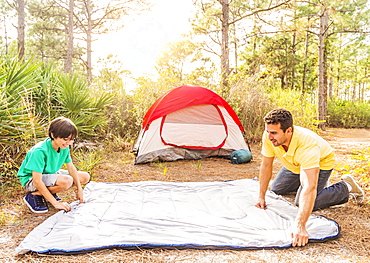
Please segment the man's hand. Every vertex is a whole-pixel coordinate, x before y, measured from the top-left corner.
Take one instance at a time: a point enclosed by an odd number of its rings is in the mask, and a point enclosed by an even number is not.
[[[305,246],[308,242],[308,233],[305,227],[297,225],[293,227],[292,232],[292,245],[293,247],[298,246]]]
[[[267,207],[266,202],[264,198],[260,198],[259,197],[258,202],[255,206],[258,208],[263,209],[265,210]]]
[[[71,209],[70,205],[66,202],[57,202],[54,204],[53,205],[56,209],[63,210],[66,212],[69,212]]]

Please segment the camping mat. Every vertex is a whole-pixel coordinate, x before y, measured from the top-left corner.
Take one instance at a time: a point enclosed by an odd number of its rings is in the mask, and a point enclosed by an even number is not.
[[[56,254],[78,254],[106,248],[140,249],[145,248],[171,248],[182,249],[186,248],[207,249],[243,249],[282,248],[291,246],[291,226],[299,209],[271,192],[267,193],[266,200],[268,205],[266,211],[255,207],[258,195],[259,183],[251,179],[215,182],[173,182],[151,181],[124,183],[104,183],[90,182],[84,189],[85,203],[81,204],[76,201],[71,204],[72,208],[70,212],[59,211],[32,230],[16,249],[16,253],[21,254],[31,251],[39,253]],[[339,237],[340,231],[339,225],[334,221],[321,216],[310,215],[307,225],[310,242],[321,242]]]

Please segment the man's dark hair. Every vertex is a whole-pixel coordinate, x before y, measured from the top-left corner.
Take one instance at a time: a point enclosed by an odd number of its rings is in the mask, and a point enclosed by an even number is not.
[[[77,136],[78,131],[76,126],[75,125],[70,119],[63,117],[58,117],[50,122],[49,127],[49,136],[52,140],[55,138],[67,138],[71,135],[71,139],[75,139]],[[53,133],[53,138],[52,136]]]
[[[280,127],[283,131],[284,133],[290,127],[292,127],[292,132],[293,130],[293,119],[292,115],[288,110],[282,109],[275,109],[271,111],[264,117],[264,122],[267,124],[276,124],[280,123]]]

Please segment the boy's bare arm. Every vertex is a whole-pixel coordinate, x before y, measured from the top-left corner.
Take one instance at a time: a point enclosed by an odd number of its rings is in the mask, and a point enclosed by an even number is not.
[[[81,184],[77,170],[72,162],[68,163],[67,164],[67,168],[69,173],[72,177],[75,185],[77,189],[77,197],[81,204],[82,203],[84,202],[82,188]]]

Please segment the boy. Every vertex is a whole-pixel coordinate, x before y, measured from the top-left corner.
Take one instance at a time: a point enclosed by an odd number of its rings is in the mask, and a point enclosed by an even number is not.
[[[28,193],[24,198],[25,202],[31,210],[36,213],[41,213],[48,212],[48,208],[45,199],[51,203],[56,209],[65,210],[67,213],[71,209],[68,203],[59,201],[62,200],[55,194],[68,189],[74,184],[77,189],[77,199],[83,204],[83,196],[81,184],[85,184],[89,182],[90,176],[87,172],[77,171],[71,159],[69,146],[73,143],[77,135],[77,129],[75,125],[70,119],[63,117],[59,117],[50,122],[49,128],[49,137],[33,146],[27,154],[17,174],[20,180],[22,186]],[[60,169],[65,162],[68,171]]]

